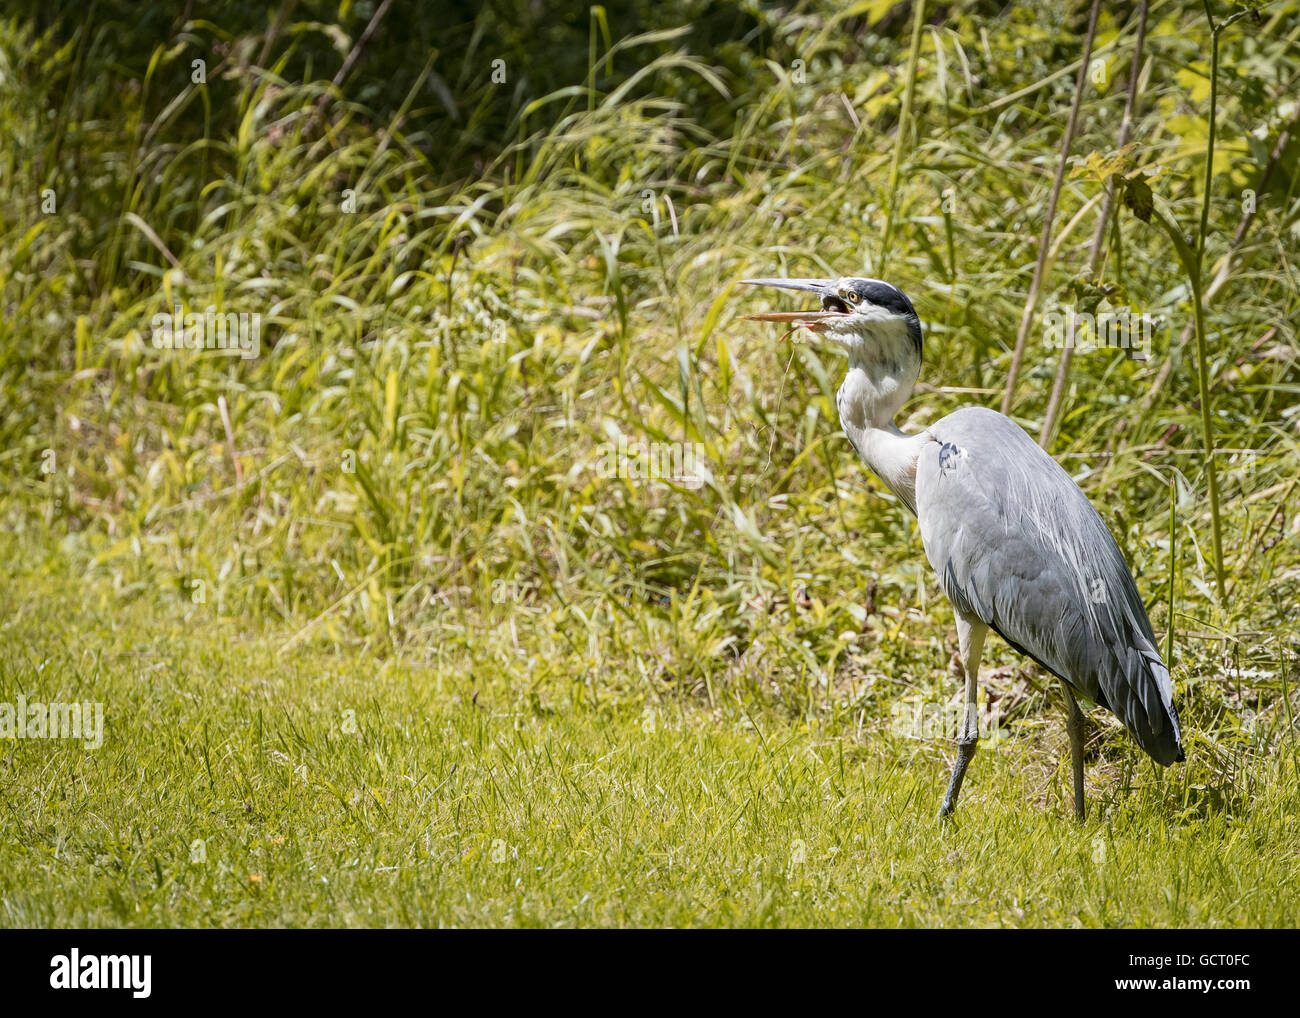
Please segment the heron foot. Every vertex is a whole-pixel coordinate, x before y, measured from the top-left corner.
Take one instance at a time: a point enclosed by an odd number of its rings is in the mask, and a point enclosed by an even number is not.
[[[951,778],[939,812],[939,819],[942,820],[952,815],[954,811],[966,770],[978,746],[978,735],[973,732],[957,740],[958,751]]]

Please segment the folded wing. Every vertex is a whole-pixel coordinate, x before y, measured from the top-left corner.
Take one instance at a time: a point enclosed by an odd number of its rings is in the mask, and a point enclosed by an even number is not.
[[[1010,419],[989,409],[970,408],[949,415],[928,430],[935,439],[923,448],[917,465],[916,488],[917,515],[926,552],[956,610],[968,618],[979,619],[1083,695],[1116,713],[1146,752],[1163,765],[1184,759],[1169,673],[1156,647],[1150,623],[1127,564],[1108,529],[1084,494],[1059,465]]]

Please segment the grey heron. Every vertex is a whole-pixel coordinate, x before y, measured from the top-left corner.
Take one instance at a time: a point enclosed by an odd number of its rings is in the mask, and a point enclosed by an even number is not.
[[[964,407],[910,436],[897,427],[894,419],[917,383],[923,351],[921,323],[910,301],[896,286],[874,279],[847,277],[833,280],[766,278],[740,282],[809,292],[820,297],[820,307],[810,311],[751,314],[742,317],[806,328],[838,345],[848,359],[848,370],[836,398],[844,434],[867,465],[917,519],[926,555],[954,609],[965,687],[956,758],[939,816],[951,815],[978,742],[978,669],[988,629],[1059,678],[1065,693],[1076,818],[1084,820],[1083,719],[1076,694],[1114,712],[1152,759],[1165,766],[1185,759],[1171,680],[1128,565],[1100,516],[1070,476],[1013,421],[992,409]]]

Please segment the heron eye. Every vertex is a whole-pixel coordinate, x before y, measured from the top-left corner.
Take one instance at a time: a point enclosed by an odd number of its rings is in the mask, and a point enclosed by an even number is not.
[[[861,298],[859,294],[854,291],[842,291],[840,295],[851,304],[855,305],[858,304]]]

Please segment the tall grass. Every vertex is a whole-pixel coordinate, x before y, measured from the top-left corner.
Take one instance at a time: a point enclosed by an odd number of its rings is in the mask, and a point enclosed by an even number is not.
[[[565,89],[511,107],[510,128],[476,174],[446,180],[422,88],[381,117],[344,84],[283,77],[292,22],[229,52],[234,130],[214,130],[203,87],[153,94],[221,33],[197,20],[158,47],[142,79],[113,79],[93,21],[67,34],[9,22],[0,32],[0,125],[16,142],[5,150],[0,248],[5,529],[68,558],[126,602],[165,599],[184,617],[266,618],[286,627],[285,654],[303,644],[456,661],[533,689],[563,678],[592,698],[694,696],[719,708],[755,696],[800,716],[860,711],[877,718],[906,695],[946,695],[951,614],[926,569],[913,521],[860,465],[837,428],[835,356],[734,322],[766,297],[732,289],[745,274],[873,274],[886,235],[889,276],[915,299],[928,328],[923,384],[908,411],[915,427],[968,403],[992,404],[1009,364],[1077,69],[1081,10],[947,5],[923,31],[814,2],[767,26],[778,60],[744,80],[675,28],[614,40],[593,14],[587,73]],[[1148,361],[1105,350],[1076,356],[1054,450],[1103,512],[1131,563],[1158,629],[1172,625],[1179,648],[1176,680],[1195,733],[1187,787],[1233,782],[1240,751],[1263,754],[1283,738],[1297,592],[1295,242],[1300,221],[1295,152],[1287,152],[1204,335],[1222,482],[1227,604],[1215,615],[1198,384],[1174,337],[1196,306],[1166,241],[1126,220],[1112,229],[1105,269],[1117,285],[1107,305],[1164,317]],[[1288,118],[1300,35],[1296,4],[1269,4],[1255,33],[1223,35],[1223,65],[1241,68],[1221,93],[1214,161],[1206,160],[1204,12],[1195,4],[1152,4],[1144,100],[1131,132],[1172,215],[1191,223],[1201,210],[1191,181],[1208,180],[1206,257],[1223,256],[1245,187]],[[155,351],[149,322],[174,305],[262,315],[262,355],[248,360]],[[1108,81],[1079,97],[1078,158],[1112,152],[1137,22],[1102,10],[1095,49]],[[1096,185],[1065,177],[1042,306],[1075,303],[1072,275],[1086,268]],[[619,439],[700,445],[704,483],[601,476],[598,464]],[[1058,354],[1029,334],[1016,419],[1037,434]],[[1033,676],[1003,671],[989,681],[1002,694],[1027,681],[1026,718],[1044,706]],[[518,97],[485,81],[474,96],[485,111]],[[1141,403],[1169,359],[1168,378],[1149,407]],[[1178,493],[1177,529],[1168,528],[1170,484]],[[42,189],[56,191],[58,212],[42,213]],[[1110,727],[1106,752],[1131,751]]]

